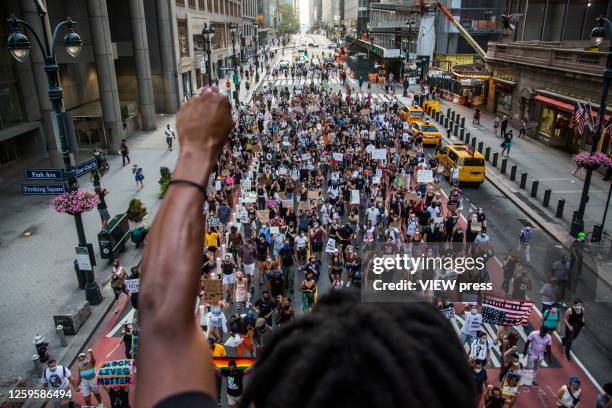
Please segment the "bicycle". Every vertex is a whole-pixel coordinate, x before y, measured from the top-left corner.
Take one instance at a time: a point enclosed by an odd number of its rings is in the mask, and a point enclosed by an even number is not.
[[[611,241],[610,235],[606,231],[602,231],[599,240],[593,240],[593,235],[594,231],[593,231],[586,233],[586,240],[587,242],[598,243],[604,243],[607,241]]]

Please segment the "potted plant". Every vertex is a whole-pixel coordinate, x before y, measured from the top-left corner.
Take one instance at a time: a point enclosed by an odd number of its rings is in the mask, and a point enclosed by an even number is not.
[[[147,214],[147,210],[143,202],[139,199],[135,198],[130,201],[127,212],[127,217],[130,223],[130,228],[133,229],[139,227],[142,222]]]
[[[577,165],[586,169],[595,170],[601,166],[606,167],[612,167],[612,159],[605,154],[601,152],[597,152],[592,154],[584,151],[579,153],[572,156],[572,159]]]
[[[51,204],[57,212],[71,215],[80,214],[92,210],[100,201],[99,197],[94,191],[80,190],[75,190],[73,191],[64,193],[55,197],[50,200]]]
[[[168,187],[171,177],[171,173],[169,168],[167,167],[160,167],[160,174],[161,176],[159,181],[160,187],[160,198],[163,198]]]

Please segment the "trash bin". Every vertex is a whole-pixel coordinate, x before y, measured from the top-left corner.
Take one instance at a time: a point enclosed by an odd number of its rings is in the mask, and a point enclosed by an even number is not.
[[[129,223],[126,213],[120,213],[112,218],[108,223],[106,228],[100,231],[98,238],[101,258],[111,260],[117,257],[120,251],[124,249],[126,241],[130,238],[130,233]]]
[[[85,282],[86,284],[85,277],[85,272],[80,270],[78,263],[78,262],[75,258],[74,263],[75,272],[77,277],[78,286],[81,290],[85,289]]]

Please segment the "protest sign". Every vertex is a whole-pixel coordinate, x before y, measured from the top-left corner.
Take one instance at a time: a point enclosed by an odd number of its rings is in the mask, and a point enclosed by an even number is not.
[[[417,202],[420,200],[420,196],[418,194],[414,193],[410,193],[406,195],[405,201],[409,203],[412,201]]]
[[[455,312],[454,307],[450,307],[441,310],[445,318],[449,320],[455,318]]]
[[[477,316],[473,316],[473,318],[468,322],[470,323],[468,328],[471,332],[475,332],[480,331],[482,322],[482,317],[478,315]]]
[[[282,200],[282,206],[285,208],[293,208],[294,206],[294,201],[292,200]]]
[[[520,369],[522,370],[517,370],[517,374],[520,375],[520,379],[518,385],[526,385],[530,386],[533,385],[534,377],[535,377],[535,373],[533,369]]]
[[[241,182],[241,189],[244,190],[250,190],[251,188],[251,180],[249,179],[242,179]]]
[[[471,222],[470,227],[473,232],[480,232],[482,229],[482,223],[472,223]]]
[[[269,210],[257,210],[256,212],[258,220],[263,224],[265,224],[269,222]]]
[[[319,197],[319,193],[317,191],[309,190],[308,193],[307,198],[310,200],[317,200]]]
[[[135,279],[126,279],[125,282],[125,287],[128,292],[133,293],[138,293],[139,291],[139,279],[137,278]]]
[[[360,191],[358,190],[351,190],[351,204],[359,205],[360,203]]]
[[[218,279],[207,279],[203,278],[202,281],[203,292],[204,292],[203,298],[206,303],[211,304],[216,304],[223,299],[223,294],[222,281]]]
[[[211,227],[218,227],[220,222],[218,217],[209,217],[208,220],[208,226]]]
[[[377,176],[374,176],[372,179],[372,184],[380,184],[381,180],[381,177]]]
[[[272,235],[279,234],[280,232],[280,228],[277,226],[274,226],[270,227],[270,232]]]
[[[344,157],[343,153],[333,153],[333,158],[337,161],[342,162],[343,160],[343,155]]]
[[[417,173],[417,182],[425,184],[434,182],[433,181],[433,172],[430,170],[418,170]]]
[[[288,172],[287,168],[283,167],[282,167],[280,168],[279,169],[279,175],[284,176],[285,176],[289,173]]]
[[[312,156],[308,153],[304,153],[306,154],[302,154],[301,157],[302,160],[309,160],[311,157]]]
[[[511,372],[509,371],[506,375],[502,387],[502,395],[510,396],[512,397],[518,395],[518,388],[520,380],[520,374],[515,372]]]
[[[104,363],[98,370],[96,376],[96,382],[98,386],[115,387],[120,387],[132,385],[133,363],[133,359],[124,359],[122,360],[115,360]]]
[[[387,149],[373,149],[372,152],[372,159],[375,160],[386,160],[387,156]]]
[[[215,183],[215,189],[216,191],[220,191],[222,188],[222,186],[221,181],[217,180]]]
[[[304,211],[306,211],[310,210],[310,203],[306,201],[300,201],[299,204],[299,210]]]
[[[229,169],[223,169],[221,173],[221,175],[224,179],[226,177],[230,174]]]
[[[435,217],[433,220],[435,224],[443,223],[444,221],[443,217]]]
[[[382,176],[382,169],[376,169],[376,173],[375,176],[379,178],[383,177]]]
[[[368,116],[370,114],[370,110],[368,109],[363,109],[360,111],[360,115],[363,116]]]
[[[325,250],[326,253],[335,253],[336,251],[336,243],[335,239],[329,237]]]

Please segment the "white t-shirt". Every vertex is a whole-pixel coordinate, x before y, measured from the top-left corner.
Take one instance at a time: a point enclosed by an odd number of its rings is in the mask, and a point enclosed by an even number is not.
[[[471,344],[469,357],[474,359],[483,360],[487,359],[488,352],[492,347],[492,343],[487,339],[484,344],[480,342],[480,339],[475,339]]]
[[[67,389],[69,386],[69,379],[71,376],[71,371],[67,368],[59,365],[53,370],[47,368],[45,369],[41,378],[41,382],[44,384],[48,384],[49,388],[54,390]]]
[[[165,134],[166,138],[172,138],[174,133],[175,132],[171,129],[173,128],[166,128],[165,130]]]
[[[379,215],[380,217],[380,212],[377,207],[371,207],[366,210],[366,215],[368,219],[371,223],[372,225],[376,225],[378,220]]]
[[[294,240],[297,249],[298,248],[305,248],[308,240],[306,236],[298,236],[300,235],[296,236]]]

